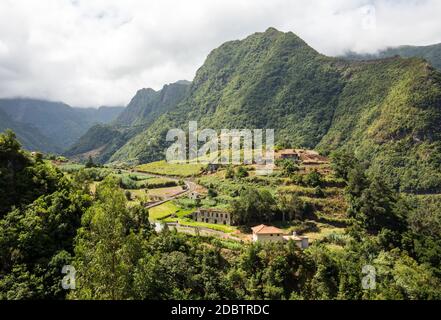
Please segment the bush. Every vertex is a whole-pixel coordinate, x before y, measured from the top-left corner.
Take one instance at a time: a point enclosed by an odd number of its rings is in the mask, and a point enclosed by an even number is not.
[[[239,168],[238,166],[236,173],[236,177],[240,178],[244,178],[248,176],[249,174],[246,168],[241,166]]]
[[[233,170],[232,166],[228,166],[226,170],[225,178],[228,179],[233,179],[235,175],[234,168]]]
[[[316,170],[314,170],[306,175],[303,179],[303,182],[308,186],[312,187],[316,187],[321,186],[323,182],[322,175]]]
[[[325,193],[320,186],[318,186],[314,188],[314,196],[315,196],[319,198],[323,198],[325,195]]]

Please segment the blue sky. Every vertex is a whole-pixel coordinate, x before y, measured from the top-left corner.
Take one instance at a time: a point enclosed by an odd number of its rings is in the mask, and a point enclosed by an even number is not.
[[[404,44],[423,45],[441,42],[441,1],[433,0],[412,1],[318,0],[168,0],[157,1],[126,0],[1,0],[0,5],[0,97],[26,96],[61,101],[77,106],[126,105],[138,89],[145,87],[160,89],[163,84],[182,79],[192,80],[197,69],[212,49],[229,40],[240,39],[254,32],[263,31],[271,26],[283,31],[293,31],[320,52],[329,55],[337,55],[349,50],[360,52],[374,52],[385,47]]]

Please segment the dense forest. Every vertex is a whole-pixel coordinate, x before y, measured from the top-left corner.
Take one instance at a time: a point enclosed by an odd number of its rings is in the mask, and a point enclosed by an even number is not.
[[[127,206],[127,200],[116,177],[109,175],[91,193],[88,174],[81,170],[72,175],[66,175],[37,153],[32,155],[22,149],[11,131],[0,134],[0,299],[288,299],[441,299],[441,207],[436,198],[422,199],[398,194],[379,176],[373,178],[367,175],[369,164],[346,152],[333,153],[333,166],[336,175],[344,180],[350,224],[345,233],[337,237],[329,237],[315,243],[306,250],[301,250],[292,242],[284,243],[235,245],[230,242],[211,237],[191,236],[166,229],[157,233],[148,221],[149,212],[141,205]],[[61,286],[63,265],[73,265],[76,270],[76,290],[64,290]],[[257,205],[258,193],[245,190],[236,198],[238,215],[246,202]],[[374,266],[376,271],[376,286],[363,290],[364,266]],[[339,243],[345,250],[331,250],[330,245]],[[317,183],[317,177],[311,175],[309,184]],[[259,210],[251,210],[250,214],[259,215]],[[253,216],[256,221],[265,217]]]

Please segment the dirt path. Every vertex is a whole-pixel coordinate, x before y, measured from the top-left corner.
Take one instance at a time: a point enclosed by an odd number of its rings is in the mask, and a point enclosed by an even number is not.
[[[211,229],[207,227],[182,225],[176,222],[177,223],[166,223],[167,226],[174,228],[179,232],[195,235],[197,234],[209,236],[215,236],[220,238],[233,240],[243,242],[244,239],[239,238],[227,233],[217,230]],[[167,176],[163,175],[153,174],[142,172],[136,170],[132,171],[141,174],[157,177],[170,179],[176,181],[183,180],[188,189],[183,190],[173,195],[168,197],[164,200],[153,203],[146,206],[147,209],[155,207],[187,194],[197,189],[198,185],[194,182],[190,180],[181,178]],[[155,229],[158,227],[159,232],[162,228],[158,225],[162,222],[154,221]]]
[[[186,189],[178,192],[170,196],[163,200],[147,205],[146,206],[147,209],[158,206],[172,200],[192,192],[195,191],[198,186],[196,183],[187,179],[183,179],[175,177],[167,176],[163,175],[146,173],[141,171],[135,170],[133,171],[134,173],[150,176],[161,178],[166,178],[175,181],[183,180],[186,186]]]
[[[195,226],[183,225],[179,223],[166,223],[169,228],[175,228],[177,231],[194,235],[198,234],[208,236],[214,236],[225,239],[228,239],[241,242],[245,241],[245,240],[225,232],[208,228],[209,227]]]

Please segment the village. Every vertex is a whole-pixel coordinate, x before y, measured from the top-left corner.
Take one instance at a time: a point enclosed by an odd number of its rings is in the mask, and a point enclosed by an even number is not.
[[[194,178],[184,180],[186,184],[185,187],[180,193],[166,199],[160,198],[155,198],[147,206],[152,209],[159,205],[160,206],[166,202],[181,197],[188,197],[189,200],[199,204],[194,210],[187,214],[185,218],[180,214],[173,213],[155,221],[155,226],[158,231],[162,230],[166,224],[168,228],[176,229],[181,232],[193,234],[203,234],[215,236],[238,241],[259,242],[285,242],[292,241],[296,243],[297,247],[304,249],[308,248],[310,242],[308,236],[297,234],[297,231],[285,230],[270,224],[261,224],[250,226],[250,234],[245,234],[236,232],[222,232],[222,226],[230,227],[236,224],[230,211],[225,208],[220,208],[205,206],[201,205],[203,199],[208,198],[208,190],[200,185],[196,184]],[[303,165],[305,171],[311,170],[315,167],[319,167],[325,173],[329,173],[328,160],[317,152],[312,150],[296,149],[285,149],[275,152],[276,163],[281,163],[278,161],[286,161]],[[205,169],[204,174],[208,176],[219,174],[223,170],[220,165],[210,163]]]
[[[259,164],[229,166],[212,163],[207,165],[193,164],[171,164],[164,161],[160,161],[132,167],[93,167],[88,169],[92,177],[91,189],[94,190],[104,176],[111,173],[121,178],[120,185],[125,191],[129,204],[141,204],[149,210],[149,219],[158,232],[166,228],[189,234],[211,236],[237,242],[287,242],[292,241],[301,249],[309,248],[311,242],[333,233],[342,231],[341,227],[326,223],[327,215],[334,215],[333,219],[343,217],[345,209],[340,199],[342,191],[336,187],[337,183],[333,179],[328,159],[314,150],[298,149],[281,149],[275,151],[274,173],[268,176],[258,176],[256,172],[259,168]],[[266,190],[274,197],[295,197],[304,206],[303,213],[296,213],[297,217],[292,216],[288,209],[289,222],[278,213],[267,212],[262,215],[274,215],[270,220],[244,223],[235,218],[230,205],[239,199],[243,188],[251,189]],[[66,159],[54,159],[52,163],[69,172],[80,169],[82,165],[71,163]],[[315,175],[323,181],[308,182],[309,177]]]

